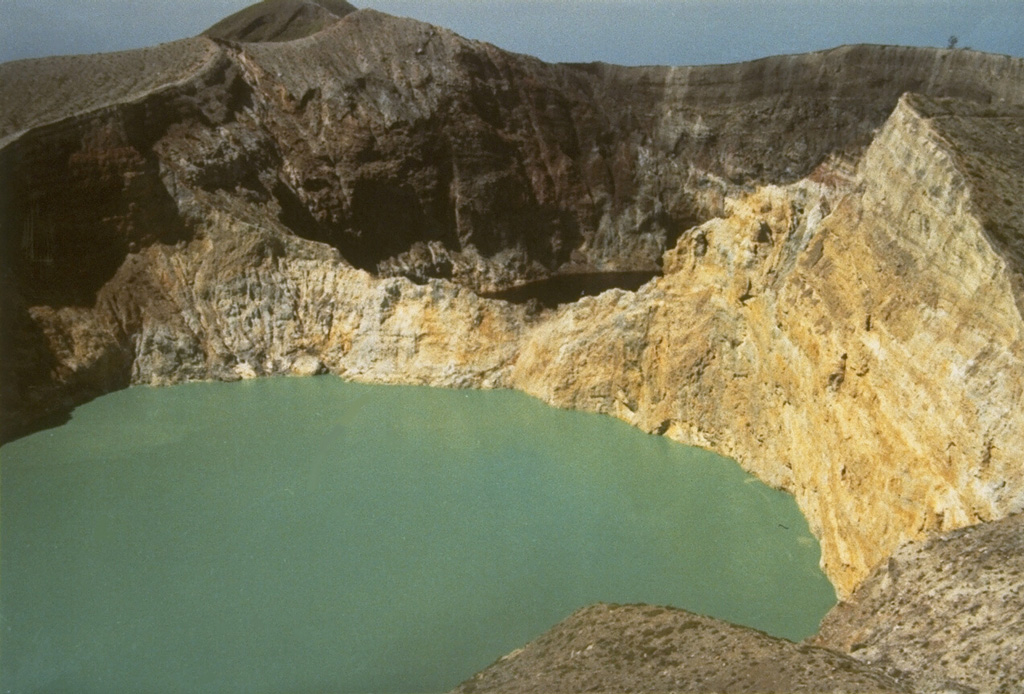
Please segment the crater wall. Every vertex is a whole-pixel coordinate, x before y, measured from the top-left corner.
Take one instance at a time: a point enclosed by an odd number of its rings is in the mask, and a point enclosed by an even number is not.
[[[559,406],[607,412],[645,429],[727,453],[769,483],[793,492],[822,543],[826,571],[844,596],[906,540],[1006,515],[1024,506],[1021,450],[1021,201],[1023,61],[962,51],[863,46],[707,68],[623,68],[601,65],[548,65],[412,21],[359,10],[306,38],[270,44],[199,39],[181,44],[172,80],[34,105],[32,126],[12,126],[2,144],[3,432],[7,438],[67,413],[76,402],[127,384],[329,371],[353,379],[466,387],[518,387]],[[634,292],[613,290],[550,310],[479,297],[478,293],[580,269],[661,271],[663,275]],[[67,80],[93,63],[23,61],[0,70],[19,79]]]

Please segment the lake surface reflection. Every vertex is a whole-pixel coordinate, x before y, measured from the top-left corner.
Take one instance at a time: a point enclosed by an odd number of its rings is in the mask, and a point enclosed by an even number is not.
[[[0,691],[95,692],[442,692],[548,628],[577,608],[596,601],[667,603],[796,639],[809,635],[836,598],[818,566],[819,548],[791,497],[759,484],[729,460],[646,434],[605,416],[555,410],[522,394],[358,385],[323,377],[128,389],[78,408],[68,424],[9,443],[0,450]]]

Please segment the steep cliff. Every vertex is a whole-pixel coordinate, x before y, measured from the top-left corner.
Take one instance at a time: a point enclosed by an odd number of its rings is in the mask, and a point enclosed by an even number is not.
[[[515,366],[513,384],[558,405],[610,412],[643,428],[728,453],[768,482],[792,491],[822,541],[826,571],[842,593],[849,590],[904,540],[1005,515],[1024,506],[1024,476],[1018,456],[1024,426],[1018,407],[1024,386],[1022,323],[1015,290],[1022,265],[985,228],[985,198],[1018,207],[1020,177],[970,179],[959,162],[969,151],[994,171],[1019,171],[1024,161],[1020,110],[988,111],[957,101],[904,97],[853,173],[823,166],[808,179],[787,187],[767,187],[729,203],[726,216],[692,229],[665,258],[665,276],[635,294],[611,293],[566,307],[529,335]],[[989,143],[988,152],[966,140],[967,131]],[[1020,239],[1020,228],[1006,236]]]
[[[292,41],[244,44],[203,38],[112,57],[23,61],[0,66],[3,84],[36,84],[43,97],[21,105],[3,88],[0,142],[3,435],[14,436],[92,396],[124,385],[323,371],[369,381],[521,388],[557,405],[612,413],[645,429],[731,454],[765,481],[793,492],[822,542],[825,570],[845,596],[903,541],[1004,515],[1023,508],[1021,320],[1024,60],[959,51],[862,46],[705,68],[623,68],[601,65],[548,65],[426,25],[365,10],[347,14],[317,33]],[[559,274],[628,268],[664,272],[637,292],[614,290],[551,310],[481,297],[477,294]],[[155,73],[140,67],[153,55],[161,56]]]

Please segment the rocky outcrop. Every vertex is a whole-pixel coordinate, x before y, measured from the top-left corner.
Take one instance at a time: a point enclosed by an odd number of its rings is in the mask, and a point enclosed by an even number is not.
[[[214,214],[195,240],[181,248],[152,248],[125,263],[117,277],[99,296],[100,314],[116,326],[112,332],[130,340],[133,382],[163,384],[195,379],[233,380],[277,373],[333,372],[354,380],[429,384],[452,387],[494,387],[501,385],[525,319],[523,308],[480,298],[469,290],[436,281],[418,285],[403,278],[377,279],[344,263],[332,248],[299,240],[282,232],[248,227],[242,222],[220,219]]]
[[[358,380],[522,389],[554,404],[614,414],[644,429],[730,454],[765,481],[793,492],[822,544],[824,569],[845,596],[905,541],[1006,515],[1024,508],[1021,415],[1024,157],[1024,60],[959,51],[859,46],[730,66],[695,68],[620,68],[602,65],[548,65],[412,21],[361,10],[294,42],[244,43],[204,38],[104,59],[23,61],[0,67],[5,83],[52,85],[61,98],[2,105],[0,143],[3,436],[17,435],[91,396],[128,384],[327,371]],[[645,269],[663,274],[636,291],[612,290],[549,310],[479,296],[534,279],[588,271]],[[126,66],[160,55],[156,73]],[[115,76],[133,68],[140,77],[123,85]]]
[[[751,692],[908,692],[904,684],[884,671],[824,648],[798,644],[681,610],[643,605],[597,605],[581,609],[530,643],[499,660],[453,690],[458,693],[483,692],[510,694],[533,692],[701,692],[728,693]]]

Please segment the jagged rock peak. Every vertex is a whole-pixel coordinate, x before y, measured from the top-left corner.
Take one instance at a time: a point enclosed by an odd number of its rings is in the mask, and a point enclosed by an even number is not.
[[[205,31],[203,35],[211,38],[247,42],[275,42],[288,41],[312,35],[333,24],[358,9],[343,0],[263,0],[223,19]]]

